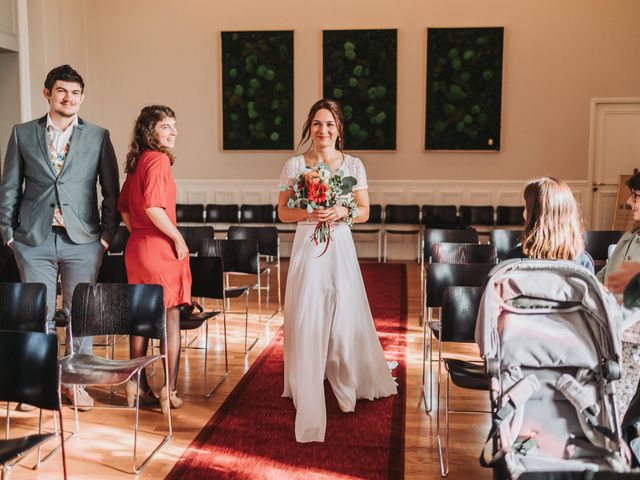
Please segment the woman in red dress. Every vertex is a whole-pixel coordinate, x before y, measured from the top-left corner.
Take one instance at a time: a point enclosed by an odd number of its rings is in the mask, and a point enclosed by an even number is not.
[[[169,401],[172,408],[179,408],[183,401],[177,395],[176,385],[180,358],[180,324],[179,305],[191,304],[191,275],[189,265],[189,253],[186,243],[176,227],[176,186],[170,171],[175,159],[172,153],[177,133],[175,114],[168,106],[153,105],[143,108],[135,124],[125,168],[127,176],[119,198],[118,207],[125,223],[131,234],[125,250],[125,260],[129,284],[161,284],[164,289],[164,302],[167,309],[166,318],[167,345],[160,346],[168,358],[169,372],[165,372],[169,389]],[[148,339],[132,336],[130,341],[131,357],[135,358],[145,355],[148,347]],[[153,393],[144,374],[141,378],[141,402],[148,405],[158,403],[158,399]],[[135,382],[129,381],[126,386],[128,403],[131,407],[135,399],[136,387]],[[165,385],[159,398],[161,408],[164,414],[168,408]]]

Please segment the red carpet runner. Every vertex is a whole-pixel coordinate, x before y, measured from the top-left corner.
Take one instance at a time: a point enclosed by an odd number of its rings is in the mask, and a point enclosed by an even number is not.
[[[364,478],[369,479],[403,479],[404,431],[406,377],[406,319],[407,295],[405,266],[400,264],[362,263],[361,268],[372,312],[387,360],[396,360],[400,364],[394,372],[399,386],[398,395],[374,401],[358,400],[355,413],[345,414],[340,412],[335,398],[326,381],[327,425],[324,443],[298,444],[294,437],[294,422],[295,410],[290,399],[281,398],[283,387],[282,330],[278,332],[272,342],[258,358],[208,423],[198,435],[169,474],[167,479],[340,479]]]

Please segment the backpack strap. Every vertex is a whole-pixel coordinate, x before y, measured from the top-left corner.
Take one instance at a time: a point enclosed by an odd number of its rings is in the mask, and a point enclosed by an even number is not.
[[[608,428],[600,424],[597,417],[600,411],[597,401],[595,388],[589,389],[585,385],[569,374],[566,373],[558,378],[554,386],[559,391],[566,397],[576,410],[582,428],[587,438],[595,445],[604,447],[604,443],[597,438],[595,434],[596,432],[602,435],[616,444],[618,444],[619,440],[616,434]]]
[[[492,427],[488,435],[480,455],[480,464],[484,467],[491,467],[511,451],[515,450],[524,455],[536,446],[535,439],[535,432],[528,437],[517,437],[521,427],[524,414],[524,405],[528,400],[540,387],[540,382],[534,373],[527,376],[513,385],[511,389],[502,397],[502,407],[492,415]],[[486,451],[489,444],[499,436],[502,446],[489,461],[486,457]]]

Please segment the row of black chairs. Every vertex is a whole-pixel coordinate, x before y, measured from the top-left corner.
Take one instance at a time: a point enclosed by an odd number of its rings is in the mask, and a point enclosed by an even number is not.
[[[489,206],[461,205],[408,205],[388,204],[384,208],[379,204],[372,204],[369,223],[410,224],[422,224],[436,228],[454,227],[458,225],[495,225],[499,226],[518,225],[523,225],[523,206]],[[276,206],[269,204],[206,204],[177,204],[176,210],[177,222],[185,223],[280,223]]]
[[[261,285],[261,289],[265,291],[266,312],[270,312],[270,300],[271,274],[273,269],[277,287],[278,305],[269,318],[278,313],[282,307],[280,248],[279,232],[275,226],[260,226],[232,225],[226,231],[226,240],[250,240],[255,242],[258,256],[258,263],[254,265],[253,253],[246,248],[241,249],[229,247],[225,251],[225,266],[227,272],[246,273],[256,274],[258,270],[267,276],[267,281],[265,285]],[[216,237],[216,229],[211,225],[194,226],[179,225],[178,227],[189,249],[190,255],[195,256],[210,255],[211,247],[211,240]],[[124,253],[130,234],[126,227],[120,226],[113,241],[109,247],[108,255],[119,255]]]

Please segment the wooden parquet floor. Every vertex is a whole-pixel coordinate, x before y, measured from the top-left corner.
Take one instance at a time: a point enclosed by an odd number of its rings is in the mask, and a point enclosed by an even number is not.
[[[243,354],[244,334],[244,315],[230,315],[228,324],[230,375],[209,400],[202,396],[203,351],[191,349],[183,351],[178,390],[185,401],[181,409],[172,411],[174,437],[153,459],[141,475],[131,474],[131,452],[133,444],[133,411],[94,409],[80,414],[80,433],[66,443],[69,479],[163,479],[202,427],[216,411],[226,397],[282,324],[282,314],[277,314],[267,324],[263,321],[260,331],[262,337],[248,356]],[[419,265],[407,261],[409,297],[408,370],[405,438],[405,479],[435,479],[440,477],[437,444],[435,440],[435,411],[428,416],[420,402],[422,335],[418,322],[420,288],[419,279]],[[489,416],[485,414],[459,414],[450,415],[450,479],[491,479],[491,471],[479,467],[478,456],[489,428]],[[13,469],[11,479],[56,479],[62,477],[60,453],[56,453],[36,471],[31,469],[35,462],[35,454],[31,454]],[[142,454],[150,451],[166,427],[166,423],[158,410],[143,409],[140,416],[141,436],[139,447]],[[459,410],[487,410],[488,404],[486,392],[464,391],[451,386],[451,408]],[[210,378],[220,371],[223,360],[221,348],[221,324],[215,322],[210,325]],[[37,411],[27,413],[11,412],[12,436],[26,433],[37,424]],[[112,397],[121,404],[127,403],[122,389],[114,394],[105,389],[88,387],[90,392],[97,400]],[[250,336],[258,333],[257,305],[251,305]],[[466,358],[473,358],[478,353],[471,347],[446,350]],[[73,429],[73,411],[67,407],[63,411],[66,432]],[[122,339],[117,342],[116,356],[125,357],[129,354],[126,340]],[[157,375],[149,381],[159,388],[162,383],[162,371],[158,368]],[[271,306],[278,305],[274,287],[271,297]],[[283,284],[285,283],[287,262],[283,261]],[[46,425],[52,424],[50,414],[45,414]],[[203,337],[195,340],[194,345],[202,345]],[[1,408],[0,420],[4,421],[4,408]],[[194,338],[195,333],[190,333],[189,341]]]

